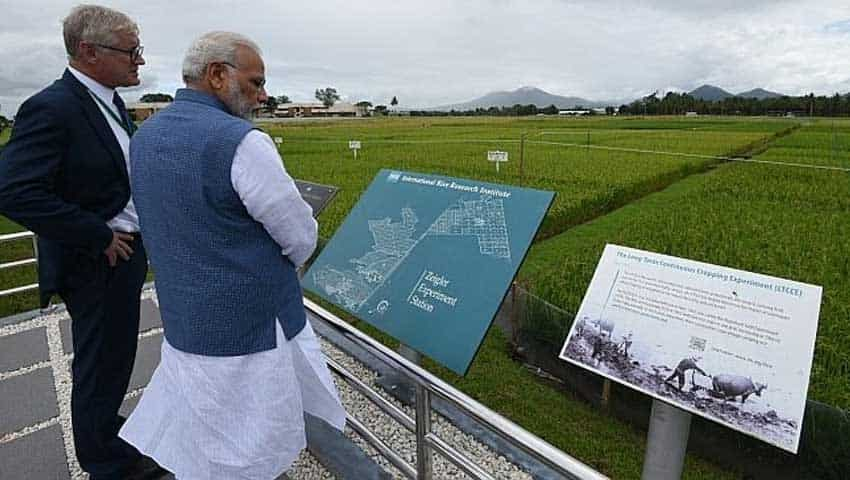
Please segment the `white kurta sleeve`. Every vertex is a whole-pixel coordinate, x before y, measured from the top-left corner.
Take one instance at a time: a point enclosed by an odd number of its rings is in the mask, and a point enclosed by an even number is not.
[[[317,233],[317,223],[312,215],[312,209],[301,197],[293,180],[285,170],[280,156],[271,138],[266,134],[257,130],[252,130],[243,139],[236,149],[231,169],[231,180],[233,187],[251,216],[262,225],[269,234],[281,247],[283,255],[287,256],[296,267],[300,267],[308,259],[316,247]]]

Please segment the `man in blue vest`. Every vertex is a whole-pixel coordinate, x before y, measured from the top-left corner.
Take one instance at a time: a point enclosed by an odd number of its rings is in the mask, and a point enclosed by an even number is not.
[[[141,225],[154,270],[165,338],[161,361],[140,402],[119,435],[180,478],[274,479],[287,469],[305,446],[304,411],[309,412],[342,430],[346,418],[315,335],[306,319],[297,271],[316,247],[317,225],[309,205],[302,200],[270,137],[255,128],[248,119],[266,99],[264,66],[258,45],[240,34],[213,31],[200,37],[190,47],[183,62],[185,88],[177,91],[173,104],[142,124],[131,145],[132,187]]]
[[[69,64],[62,78],[25,101],[18,111],[11,138],[0,158],[0,213],[38,234],[38,272],[42,306],[47,306],[52,295],[58,294],[63,300],[72,319],[73,349],[71,410],[75,450],[79,464],[92,480],[146,478],[165,472],[117,436],[124,419],[117,414],[126,392],[136,353],[140,311],[140,293],[147,271],[147,260],[130,191],[127,165],[129,144],[134,127],[116,88],[139,85],[138,69],[144,63],[137,24],[121,12],[99,6],[83,5],[74,8],[63,22],[63,33]]]

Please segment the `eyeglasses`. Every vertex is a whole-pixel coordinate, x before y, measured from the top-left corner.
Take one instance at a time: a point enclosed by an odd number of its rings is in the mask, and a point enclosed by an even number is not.
[[[138,45],[131,49],[123,49],[102,44],[94,44],[97,46],[106,49],[116,51],[123,53],[128,54],[131,62],[137,62],[142,56],[144,49],[143,45]]]
[[[259,79],[253,78],[249,81],[259,90],[263,89],[265,85],[265,79]],[[230,67],[236,70],[240,70],[240,68],[226,61],[217,62]]]

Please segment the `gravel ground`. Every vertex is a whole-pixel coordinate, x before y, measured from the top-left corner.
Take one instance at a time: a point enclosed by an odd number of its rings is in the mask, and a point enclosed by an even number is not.
[[[59,410],[59,416],[7,435],[0,439],[0,443],[6,443],[27,434],[57,424],[61,424],[71,477],[75,480],[85,480],[89,476],[82,472],[76,460],[71,432],[70,411],[71,377],[69,367],[72,354],[63,353],[59,322],[68,316],[65,311],[43,315],[30,320],[0,328],[0,337],[44,326],[48,337],[49,361],[15,371],[0,374],[0,381],[14,376],[26,374],[35,369],[50,366],[53,371]],[[335,375],[335,380],[342,400],[349,415],[357,418],[398,453],[415,468],[416,454],[415,436],[383,412],[341,378]],[[496,478],[514,480],[532,478],[507,460],[462,432],[439,415],[432,413],[432,429],[443,440],[459,449]],[[377,386],[377,374],[324,339],[320,337],[322,348],[327,355],[413,418],[415,414],[412,408],[403,405]],[[287,473],[290,479],[322,480],[335,477],[305,450]],[[395,478],[407,478],[350,428],[346,427],[345,434],[378,464]],[[469,477],[441,456],[434,454],[434,479],[463,479]],[[157,298],[151,289],[142,293],[142,298]],[[162,329],[155,329],[140,334],[146,336],[158,334]],[[127,398],[135,397],[143,392],[139,389],[128,394]]]
[[[389,445],[415,468],[416,456],[415,435],[382,411],[338,376],[336,382],[342,400],[349,415],[353,415]],[[432,429],[440,438],[461,451],[495,478],[512,480],[531,479],[532,477],[504,458],[461,431],[441,416],[432,412]],[[347,370],[406,413],[410,418],[415,418],[415,412],[413,408],[404,405],[388,394],[377,385],[378,375],[322,338],[322,349],[328,357],[338,362]],[[347,427],[346,434],[351,439],[378,464],[396,478],[400,479],[407,478],[357,434]],[[441,456],[433,454],[434,479],[464,479],[471,478]]]

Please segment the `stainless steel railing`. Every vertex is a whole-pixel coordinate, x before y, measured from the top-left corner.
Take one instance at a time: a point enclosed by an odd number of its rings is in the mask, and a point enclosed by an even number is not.
[[[349,425],[380,452],[407,477],[422,480],[432,480],[432,453],[436,452],[450,461],[472,478],[485,480],[493,477],[463,453],[441,439],[431,431],[431,399],[434,395],[453,405],[532,457],[566,478],[575,479],[603,479],[608,478],[461,392],[442,380],[347,323],[309,299],[305,298],[304,303],[306,309],[360,347],[377,357],[410,379],[416,386],[416,419],[410,417],[335,362],[329,360],[330,368],[342,377],[354,388],[363,394],[392,418],[416,435],[417,446],[416,465],[412,466],[405,461],[374,433],[355,418],[349,417]]]
[[[33,253],[33,257],[5,263],[0,263],[0,271],[13,268],[17,268],[29,265],[37,265],[37,238],[34,233],[27,231],[8,234],[0,235],[0,244],[30,239],[32,243]],[[38,290],[38,283],[35,283],[3,290],[0,290],[0,298],[7,296],[34,290]]]

